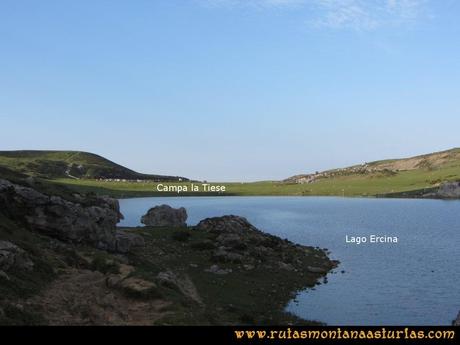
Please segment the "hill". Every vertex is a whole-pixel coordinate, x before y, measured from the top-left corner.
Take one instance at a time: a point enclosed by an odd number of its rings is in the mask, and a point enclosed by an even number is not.
[[[312,196],[316,195],[335,196],[363,196],[453,198],[451,196],[435,195],[446,182],[460,181],[460,148],[402,159],[383,160],[356,165],[349,167],[308,174],[297,175],[281,181],[264,181],[249,183],[228,183],[222,182],[218,184],[226,186],[226,192],[216,195],[274,195]],[[167,180],[172,181],[171,185],[187,185],[191,191],[191,181],[183,178],[152,175],[139,174],[95,155],[84,153],[47,151],[39,155],[34,151],[23,151],[20,159],[18,152],[0,152],[0,175],[11,180],[23,173],[40,177],[44,176],[50,179],[44,186],[53,191],[57,188],[64,187],[81,192],[91,192],[101,195],[110,195],[116,198],[158,196],[177,196],[177,193],[158,192],[156,184]],[[180,194],[201,196],[212,195],[203,192],[190,192]],[[137,179],[144,183],[138,183]]]
[[[443,170],[460,167],[460,148],[457,148],[449,150],[421,155],[413,157],[400,159],[392,159],[370,162],[366,162],[362,164],[344,168],[339,168],[311,174],[302,174],[293,176],[286,179],[282,182],[293,183],[313,183],[319,180],[338,177],[358,175],[365,176],[395,176],[402,172],[415,171],[430,173]],[[460,178],[456,173],[450,176]],[[442,181],[431,181],[435,184]]]
[[[42,151],[28,150],[26,151],[0,151],[0,171],[13,171],[19,174],[24,174],[42,178],[53,179],[60,178],[83,179],[109,179],[132,180],[176,181],[187,181],[188,179],[182,177],[147,174],[139,173],[122,166],[96,154],[86,152],[74,151]]]
[[[342,190],[349,195],[358,195],[363,194],[372,195],[387,194],[414,191],[439,187],[443,182],[460,180],[460,147],[449,150],[400,159],[391,159],[365,163],[348,167],[307,174],[295,175],[281,182],[288,184],[308,185],[313,194],[337,194]]]

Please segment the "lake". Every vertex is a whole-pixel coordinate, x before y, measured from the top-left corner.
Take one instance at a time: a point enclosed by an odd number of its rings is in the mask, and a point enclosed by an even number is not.
[[[286,306],[287,310],[306,319],[321,321],[331,325],[449,325],[460,309],[460,290],[458,286],[460,279],[460,201],[323,197],[156,197],[120,200],[121,210],[125,217],[120,226],[140,226],[140,218],[151,207],[162,204],[186,208],[189,216],[187,223],[195,226],[202,218],[231,214],[244,216],[259,229],[297,243],[330,249],[332,258],[342,261],[339,267],[328,275],[328,283],[319,285],[312,289],[300,291],[296,299]],[[346,243],[346,236],[369,236],[374,235],[398,236],[398,243]]]

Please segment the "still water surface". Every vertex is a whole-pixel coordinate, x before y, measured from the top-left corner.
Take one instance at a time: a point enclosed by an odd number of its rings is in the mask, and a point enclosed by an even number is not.
[[[120,200],[121,210],[125,217],[119,226],[140,226],[140,218],[151,207],[162,204],[186,207],[189,217],[187,223],[194,226],[202,218],[231,214],[243,216],[260,229],[301,244],[316,246],[330,249],[332,258],[342,261],[334,273],[328,275],[328,283],[317,286],[314,290],[301,291],[295,300],[287,306],[288,310],[306,319],[318,320],[329,324],[366,325],[448,325],[460,309],[460,201],[318,197],[155,197]],[[345,236],[370,236],[371,234],[397,236],[400,241],[396,244],[346,244]]]

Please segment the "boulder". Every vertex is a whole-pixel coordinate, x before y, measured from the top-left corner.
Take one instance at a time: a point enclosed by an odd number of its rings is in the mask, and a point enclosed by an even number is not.
[[[117,223],[122,217],[119,211],[119,205],[117,200],[106,197],[93,198],[90,203],[80,203],[67,200],[60,196],[49,196],[39,192],[32,188],[19,185],[0,179],[0,210],[9,218],[23,223],[31,229],[66,242],[90,244],[100,249],[116,251],[117,245],[117,239],[115,233]]]
[[[198,223],[197,228],[204,231],[217,233],[220,234],[226,233],[229,234],[238,235],[244,234],[251,230],[258,231],[253,225],[249,223],[247,219],[243,217],[232,215],[228,215],[220,217],[206,218]],[[222,237],[223,240],[226,237]]]
[[[175,290],[179,292],[186,297],[201,305],[203,304],[202,300],[195,286],[192,281],[188,275],[179,275],[173,272],[168,270],[159,273],[156,278],[157,282],[162,286]]]
[[[184,207],[176,209],[168,205],[162,205],[151,208],[141,219],[141,222],[147,226],[158,227],[186,227],[187,213]]]
[[[20,269],[29,271],[33,270],[34,264],[30,259],[28,255],[25,251],[14,244],[8,241],[0,241],[0,271],[7,271],[11,269]],[[6,273],[4,277],[8,277]]]

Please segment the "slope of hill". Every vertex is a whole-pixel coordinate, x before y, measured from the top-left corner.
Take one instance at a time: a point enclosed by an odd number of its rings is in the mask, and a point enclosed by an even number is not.
[[[218,195],[285,195],[308,196],[318,195],[335,196],[429,197],[445,198],[435,194],[445,182],[460,181],[460,148],[403,159],[382,160],[334,170],[294,176],[283,181],[263,181],[251,183],[218,183],[226,187],[226,192]],[[64,186],[80,192],[89,192],[121,198],[128,197],[178,195],[177,193],[166,193],[157,191],[156,185],[167,180],[176,185],[188,185],[188,190],[192,190],[190,184],[195,181],[177,177],[139,174],[95,155],[79,152],[48,151],[44,152],[31,151],[13,152],[0,152],[0,175],[11,180],[17,177],[23,179],[20,174],[26,174],[50,179],[46,185],[51,191],[56,187]],[[189,192],[182,195],[209,195],[209,193],[193,193]],[[135,180],[141,180],[142,184]]]
[[[460,180],[460,148],[455,148],[450,150],[417,156],[408,158],[384,160],[361,164],[345,168],[329,170],[312,174],[305,174],[293,176],[283,181],[286,183],[309,184],[323,183],[331,183],[336,180],[369,180],[367,184],[372,185],[372,181],[378,184],[379,180],[394,181],[405,180],[406,185],[406,189],[411,190],[410,186],[428,188],[437,186],[441,183],[447,181]]]
[[[128,180],[183,181],[189,180],[184,177],[143,174],[139,173],[122,166],[95,154],[85,152],[73,151],[37,151],[29,150],[27,151],[0,151],[0,168],[12,170],[17,173],[50,179],[61,178],[86,179],[121,179]]]

